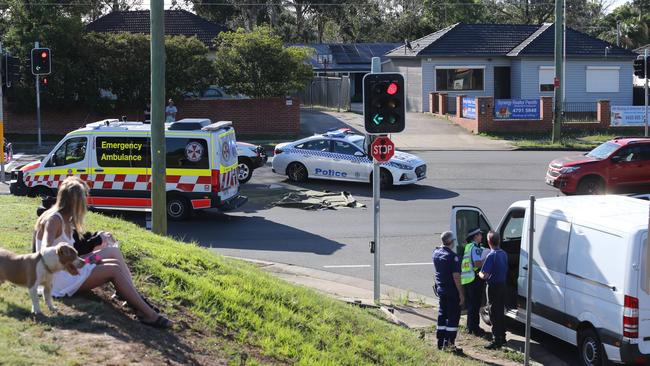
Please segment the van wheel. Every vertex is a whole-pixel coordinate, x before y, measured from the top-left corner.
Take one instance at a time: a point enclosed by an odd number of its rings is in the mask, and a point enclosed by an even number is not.
[[[603,346],[596,333],[592,328],[583,329],[579,334],[578,344],[579,360],[579,364],[586,366],[602,366],[606,365],[606,357]]]
[[[306,167],[302,164],[297,162],[293,162],[288,166],[286,171],[288,176],[291,181],[296,182],[302,182],[306,181],[308,177],[308,173]]]
[[[251,179],[253,171],[252,165],[250,161],[246,158],[240,158],[238,164],[238,179],[240,184],[243,184],[247,182]]]
[[[31,191],[30,196],[35,197],[55,197],[53,190],[47,187],[43,186],[36,186],[38,187],[34,187]]]
[[[177,221],[185,220],[191,215],[192,209],[188,200],[182,197],[176,196],[167,197],[167,214],[170,220]]]
[[[579,194],[586,195],[599,195],[605,193],[605,184],[601,178],[592,176],[593,177],[587,177],[583,179],[579,182],[577,190]]]

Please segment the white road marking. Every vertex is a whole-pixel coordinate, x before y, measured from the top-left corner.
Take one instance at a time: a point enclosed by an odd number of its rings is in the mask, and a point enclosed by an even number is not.
[[[418,266],[429,265],[433,265],[433,263],[431,262],[416,262],[414,263],[401,263],[385,264],[385,266]]]
[[[372,266],[368,265],[325,265],[322,267],[327,268],[368,268]]]

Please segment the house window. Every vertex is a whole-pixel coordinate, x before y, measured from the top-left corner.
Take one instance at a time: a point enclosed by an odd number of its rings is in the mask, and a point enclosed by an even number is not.
[[[591,93],[610,92],[619,93],[619,75],[620,67],[614,66],[587,66],[586,75],[586,91]]]
[[[456,90],[463,91],[480,91],[484,90],[484,68],[460,67],[447,68],[445,67],[436,67],[436,87],[437,91],[452,91]]]
[[[539,92],[550,92],[554,91],[554,86],[555,68],[551,66],[541,66],[539,69]]]

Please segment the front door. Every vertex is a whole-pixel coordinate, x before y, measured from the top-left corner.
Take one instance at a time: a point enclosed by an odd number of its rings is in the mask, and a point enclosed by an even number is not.
[[[340,176],[334,177],[337,179],[351,180],[367,182],[369,179],[369,173],[368,164],[369,160],[359,148],[353,144],[342,140],[335,140],[333,143],[333,150],[332,169]]]
[[[467,233],[474,228],[478,227],[485,233],[491,230],[492,226],[481,209],[471,206],[453,206],[452,211],[450,225],[450,230],[456,235],[458,247],[456,249],[457,254],[462,257],[464,246],[467,242]],[[483,246],[487,248],[487,235],[483,235]]]
[[[67,176],[77,176],[84,180],[88,180],[88,168],[89,162],[86,157],[88,153],[88,137],[83,136],[79,137],[71,137],[62,143],[51,156],[45,166],[50,169],[49,174],[49,179],[45,182],[49,188],[58,189],[59,183],[64,180]]]
[[[634,144],[634,145],[623,147],[610,159],[611,163],[609,171],[612,185],[620,187],[629,186],[644,185],[650,183],[650,144]]]
[[[494,67],[494,99],[511,99],[511,71],[510,67]]]

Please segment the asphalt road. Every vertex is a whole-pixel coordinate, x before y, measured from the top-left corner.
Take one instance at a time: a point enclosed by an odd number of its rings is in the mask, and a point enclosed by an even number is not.
[[[465,151],[441,152],[417,152],[428,164],[428,178],[413,186],[399,187],[383,192],[381,205],[382,239],[381,249],[382,283],[430,296],[433,271],[431,260],[432,249],[439,244],[439,234],[448,229],[451,205],[468,204],[481,207],[488,216],[493,225],[497,225],[503,213],[513,201],[527,199],[531,194],[539,198],[557,195],[557,190],[545,185],[543,179],[548,162],[553,158],[567,153],[561,152],[489,151]],[[169,222],[169,233],[187,241],[195,241],[224,255],[258,259],[291,264],[339,273],[372,280],[372,256],[369,251],[369,245],[373,232],[371,203],[372,199],[371,185],[312,180],[303,184],[299,188],[335,191],[348,191],[369,208],[311,211],[289,208],[269,207],[268,203],[278,199],[285,190],[268,189],[270,185],[294,188],[282,176],[272,173],[268,166],[255,171],[252,180],[242,187],[242,193],[250,197],[250,201],[238,211],[226,213],[204,212],[183,223]]]

